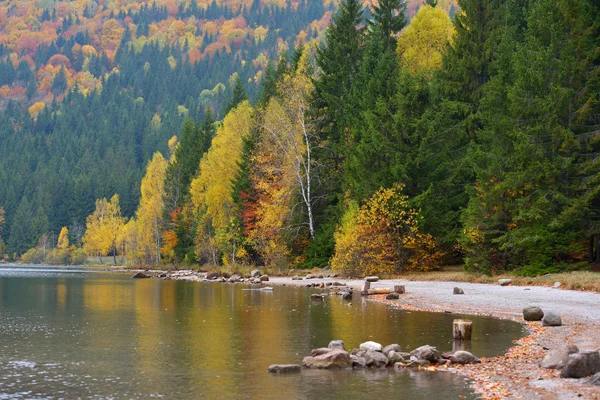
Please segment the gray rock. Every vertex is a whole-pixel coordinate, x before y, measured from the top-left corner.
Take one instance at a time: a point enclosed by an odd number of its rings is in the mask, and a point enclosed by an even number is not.
[[[364,357],[367,367],[374,367],[381,368],[387,366],[388,362],[388,358],[378,351],[369,350],[365,353]]]
[[[342,292],[342,298],[345,300],[352,300],[352,292]]]
[[[398,293],[392,292],[393,293],[389,293],[386,297],[387,300],[398,300],[400,296],[399,295]]]
[[[148,278],[152,277],[148,275],[143,272],[138,272],[132,276],[132,279],[142,279]]]
[[[268,275],[261,275],[259,278],[261,282],[265,282],[270,280],[269,279]]]
[[[597,373],[593,375],[587,383],[598,386],[600,386],[600,373]]]
[[[302,277],[298,276],[294,276],[290,279],[294,281],[297,280],[302,280]]]
[[[406,360],[410,359],[411,355],[410,353],[406,352],[399,352],[400,355]]]
[[[396,352],[392,350],[388,353],[387,354],[388,361],[388,365],[394,365],[394,364],[399,362],[403,363],[406,361],[405,360],[401,355],[399,352]]]
[[[512,283],[512,279],[499,279],[498,282],[500,286],[506,286]]]
[[[258,278],[262,275],[261,274],[260,270],[252,270],[251,275],[252,278]]]
[[[331,351],[333,349],[322,347],[324,348],[320,348],[314,349],[311,351],[311,356],[314,357],[325,354]]]
[[[580,353],[570,354],[561,372],[561,378],[581,378],[595,374],[600,372],[600,353],[597,351],[585,351]]]
[[[345,351],[346,350],[345,348],[344,341],[342,340],[331,340],[328,346],[329,349],[341,349]]]
[[[310,279],[314,279],[314,276],[311,274],[309,274],[305,276],[305,279],[310,280]]]
[[[382,345],[376,342],[372,341],[368,341],[364,343],[363,343],[359,346],[361,350],[369,351],[369,350],[381,352],[383,349]]]
[[[364,278],[365,281],[370,282],[376,282],[380,279],[376,276],[368,276]]]
[[[396,370],[402,369],[406,367],[406,363],[402,362],[396,362],[395,364],[394,362],[393,368]]]
[[[239,282],[241,279],[240,275],[236,274],[233,274],[228,280],[228,282],[233,283]]]
[[[426,360],[432,363],[436,363],[441,358],[441,353],[434,347],[427,345],[417,348],[410,353],[418,359],[416,360]]]
[[[576,345],[569,345],[567,346],[562,346],[562,347],[550,350],[548,354],[542,360],[539,365],[541,368],[552,369],[562,369],[566,363],[568,359],[569,355],[574,354],[580,352]]]
[[[430,362],[426,360],[418,360],[414,361],[408,361],[405,366],[407,368],[411,368],[426,367],[431,365],[431,362]]]
[[[556,282],[553,284],[553,288],[560,288],[562,285],[562,283],[560,282]]]
[[[272,373],[297,373],[301,371],[301,366],[296,364],[274,364],[270,366],[269,366],[267,370],[267,372]]]
[[[318,279],[324,279],[324,275],[321,274],[316,277]]]
[[[254,284],[260,284],[261,282],[259,278],[253,278],[251,282]]]
[[[543,311],[540,307],[534,306],[528,306],[523,309],[523,316],[526,321],[541,321],[544,316],[544,312]]]
[[[320,294],[311,294],[311,300],[324,300],[325,296],[326,295]]]
[[[545,326],[561,326],[562,322],[561,317],[557,314],[551,311],[545,313],[543,318],[542,319],[542,325]]]
[[[212,272],[208,274],[207,273],[206,279],[210,280],[214,280],[218,278],[218,273],[216,272]]]
[[[303,366],[307,368],[316,369],[346,369],[352,367],[352,361],[349,354],[345,351],[340,349],[335,349],[325,354],[314,357],[305,357],[303,360]]]
[[[450,357],[450,361],[453,363],[460,364],[481,363],[481,360],[473,355],[472,353],[465,351],[457,351]]]
[[[440,365],[446,365],[450,363],[451,361],[448,359],[442,359],[438,360],[437,364]]]
[[[453,294],[457,295],[464,294],[464,292],[461,288],[455,287],[453,290]]]
[[[383,354],[387,356],[388,356],[388,353],[392,351],[399,353],[401,350],[401,348],[399,344],[392,344],[385,346],[382,351]]]
[[[350,357],[352,361],[352,367],[355,368],[366,368],[366,361],[364,357],[359,357],[355,355],[351,355]]]

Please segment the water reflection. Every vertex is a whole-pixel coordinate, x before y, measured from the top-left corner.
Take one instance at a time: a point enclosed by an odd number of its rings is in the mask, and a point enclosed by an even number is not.
[[[0,392],[14,396],[19,392],[28,392],[24,397],[64,396],[71,397],[140,397],[165,396],[169,398],[359,398],[402,394],[402,398],[424,398],[439,394],[441,389],[449,397],[472,396],[461,378],[452,375],[409,371],[305,371],[295,376],[273,376],[264,372],[270,363],[298,363],[312,348],[324,346],[332,339],[343,338],[348,348],[357,347],[361,341],[374,340],[385,344],[399,343],[403,349],[411,349],[424,344],[436,345],[442,351],[452,350],[452,315],[397,311],[355,298],[351,305],[334,296],[316,304],[310,301],[310,289],[276,288],[274,292],[248,291],[242,286],[151,280],[131,280],[128,275],[83,272],[75,274],[68,270],[37,273],[2,269],[0,277]],[[479,356],[500,354],[522,333],[520,325],[504,321],[473,317],[474,325],[472,351]]]

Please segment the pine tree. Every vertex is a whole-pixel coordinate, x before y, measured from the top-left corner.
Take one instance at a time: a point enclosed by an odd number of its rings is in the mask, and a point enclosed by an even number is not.
[[[236,78],[232,88],[232,95],[226,105],[224,109],[225,116],[230,111],[236,107],[245,100],[249,99],[248,98],[247,93],[240,78],[239,75]]]
[[[371,6],[371,11],[372,19],[368,23],[370,30],[379,29],[385,39],[386,46],[394,50],[396,43],[395,36],[406,26],[407,22],[406,15],[405,16],[406,5],[403,0],[381,0]]]

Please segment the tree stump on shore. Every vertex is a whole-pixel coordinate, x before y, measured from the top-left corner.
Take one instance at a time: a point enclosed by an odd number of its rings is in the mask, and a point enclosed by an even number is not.
[[[395,285],[394,288],[394,292],[398,293],[399,294],[404,294],[405,292],[405,286],[403,285]]]
[[[472,332],[472,321],[468,320],[457,319],[453,321],[453,336],[454,340],[471,340]]]

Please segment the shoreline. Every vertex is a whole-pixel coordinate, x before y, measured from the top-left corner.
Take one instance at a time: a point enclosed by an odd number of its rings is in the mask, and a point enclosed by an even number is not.
[[[402,310],[479,315],[514,321],[522,324],[530,332],[520,339],[502,356],[482,358],[483,364],[458,366],[453,372],[471,379],[473,389],[484,399],[513,398],[538,399],[556,399],[573,398],[600,399],[600,387],[585,384],[586,379],[560,379],[560,370],[541,369],[538,365],[549,349],[566,344],[576,344],[583,350],[597,350],[600,346],[600,314],[597,310],[600,299],[598,294],[540,287],[507,286],[431,281],[425,282],[400,280],[383,280],[370,284],[376,288],[391,288],[396,284],[405,285],[407,292],[397,300],[386,300],[384,295],[368,296],[368,300],[378,302]],[[547,310],[557,310],[563,317],[563,327],[542,327],[541,322],[525,322],[522,317],[522,308],[531,304],[536,304]],[[293,281],[289,278],[271,278],[269,284],[291,286],[305,286],[307,282],[314,283],[337,281],[345,283],[351,288],[360,290],[363,281],[330,278]],[[464,289],[465,295],[453,295],[451,289],[456,286]],[[570,303],[561,305],[557,303],[568,299]],[[434,367],[435,370],[444,371],[445,367]],[[517,309],[516,304],[521,304]]]
[[[558,289],[539,286],[505,286],[460,282],[426,281],[410,281],[399,279],[389,279],[372,283],[371,288],[391,288],[395,285],[405,285],[407,293],[400,295],[400,300],[386,300],[384,295],[369,295],[367,300],[378,302],[401,310],[477,315],[514,321],[523,325],[528,333],[514,343],[503,356],[482,358],[483,363],[460,366],[454,365],[450,368],[434,366],[426,369],[434,371],[446,371],[458,374],[471,380],[471,387],[483,399],[600,399],[600,387],[584,383],[588,379],[560,379],[560,370],[541,369],[538,364],[550,349],[567,344],[575,344],[582,350],[598,350],[600,346],[600,313],[597,308],[600,303],[600,295],[595,293]],[[293,280],[289,277],[269,277],[269,281],[262,283],[266,286],[287,286],[304,287],[308,284],[320,284],[334,281],[344,283],[353,290],[361,290],[364,281],[330,277],[298,280]],[[522,308],[534,304],[545,310],[558,312],[563,317],[563,327],[543,327],[540,322],[525,322],[522,317]],[[190,271],[190,275],[168,274],[168,279],[204,282],[202,275]],[[465,295],[452,295],[454,286],[463,288]],[[155,272],[165,274],[164,270]]]

